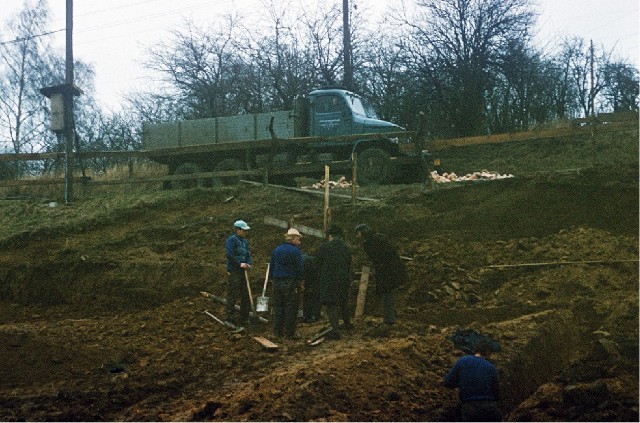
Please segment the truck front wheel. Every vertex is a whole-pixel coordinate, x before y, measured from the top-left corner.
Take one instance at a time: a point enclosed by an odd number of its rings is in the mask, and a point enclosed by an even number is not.
[[[379,148],[369,148],[359,153],[357,159],[357,179],[361,185],[376,185],[386,183],[389,181],[391,172],[390,167],[390,157],[387,152]]]

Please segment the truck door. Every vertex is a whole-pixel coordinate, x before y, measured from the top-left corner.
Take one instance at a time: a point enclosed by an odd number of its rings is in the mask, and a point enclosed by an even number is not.
[[[351,110],[345,102],[344,98],[338,95],[330,94],[316,96],[312,111],[312,135],[319,136],[331,136],[346,135],[351,133],[351,125],[353,121]]]

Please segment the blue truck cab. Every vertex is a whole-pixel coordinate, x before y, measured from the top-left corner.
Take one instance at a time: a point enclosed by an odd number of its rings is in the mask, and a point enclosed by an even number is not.
[[[309,118],[309,136],[320,136],[324,137],[357,134],[404,131],[404,128],[390,122],[380,120],[374,110],[366,100],[360,96],[344,89],[322,89],[312,91],[308,96],[309,107],[310,111]]]

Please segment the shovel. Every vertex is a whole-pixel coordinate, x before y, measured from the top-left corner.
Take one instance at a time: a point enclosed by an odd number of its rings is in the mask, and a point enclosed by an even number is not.
[[[248,274],[248,272],[245,268],[244,272],[247,288],[250,301],[251,311],[255,311],[254,303],[251,289],[250,282]]]
[[[263,296],[257,297],[256,310],[256,312],[267,312],[268,310],[269,297],[266,297],[266,292],[269,274],[270,264],[268,264],[267,267],[264,284],[262,295]]]

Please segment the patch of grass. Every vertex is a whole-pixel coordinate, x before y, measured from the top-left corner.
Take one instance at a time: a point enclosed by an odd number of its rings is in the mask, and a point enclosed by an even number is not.
[[[594,136],[586,135],[549,139],[510,142],[499,144],[474,145],[454,148],[434,152],[432,157],[441,159],[441,172],[454,172],[460,175],[484,169],[501,173],[511,173],[517,175],[539,172],[555,172],[576,169],[617,166],[627,163],[638,162],[638,128],[631,130],[601,133]]]
[[[204,189],[191,189],[187,190],[162,190],[143,193],[118,193],[71,203],[70,204],[58,203],[56,207],[50,207],[48,202],[44,203],[39,200],[0,200],[0,243],[5,243],[16,236],[50,235],[81,232],[93,228],[117,224],[135,216],[146,213],[152,210],[178,210],[196,204],[206,204],[213,201],[222,201],[230,195],[229,189],[208,190]]]

